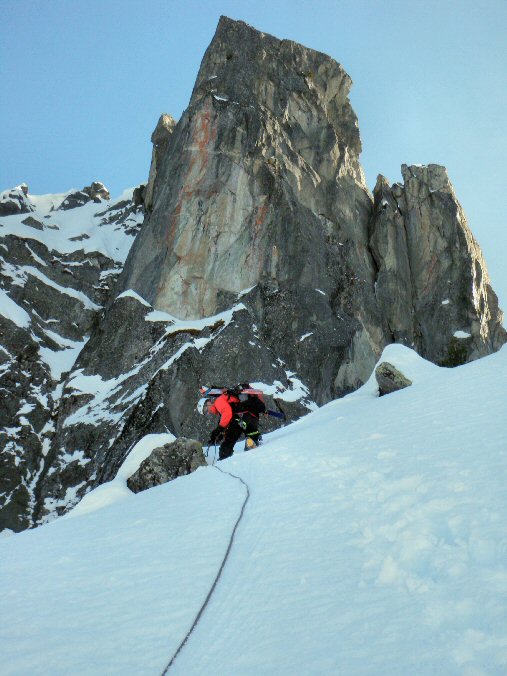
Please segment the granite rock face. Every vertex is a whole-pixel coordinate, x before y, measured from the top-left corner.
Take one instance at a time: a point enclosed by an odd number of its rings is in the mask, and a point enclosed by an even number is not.
[[[149,457],[142,462],[139,468],[127,481],[128,488],[135,493],[157,486],[195,471],[198,467],[207,465],[203,451],[202,444],[198,441],[181,437],[173,442],[153,450]]]
[[[436,165],[410,166],[402,165],[404,183],[391,185],[380,175],[374,193],[374,210],[370,227],[371,249],[378,267],[375,295],[392,341],[403,343],[413,348],[426,358],[441,365],[458,365],[451,362],[457,351],[456,340],[460,343],[461,363],[495,351],[506,341],[496,294],[492,290],[482,253],[469,228],[462,208],[457,199],[444,167]]]
[[[203,60],[189,106],[168,138],[164,152],[159,154],[150,213],[128,259],[120,284],[123,291],[132,288],[156,308],[183,319],[209,316],[229,308],[238,294],[255,286],[254,292],[241,298],[253,314],[266,345],[286,361],[292,361],[298,369],[307,362],[307,354],[319,355],[326,378],[303,366],[317,402],[356,387],[370,373],[385,339],[374,294],[375,265],[368,248],[368,224],[372,205],[359,161],[361,145],[356,117],[347,98],[352,82],[341,66],[325,55],[256,31],[244,23],[222,18]]]
[[[151,138],[153,146],[151,163],[148,181],[144,193],[144,203],[146,211],[151,211],[153,206],[153,199],[158,172],[158,168],[162,159],[165,155],[170,137],[176,125],[176,121],[169,114],[162,114],[154,131]]]

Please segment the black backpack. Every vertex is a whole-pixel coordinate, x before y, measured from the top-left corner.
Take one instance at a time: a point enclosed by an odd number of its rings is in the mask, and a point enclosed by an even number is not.
[[[238,397],[240,400],[239,404],[236,404],[238,410],[243,412],[247,411],[257,416],[266,411],[266,407],[265,405],[258,396],[250,394],[240,393]]]

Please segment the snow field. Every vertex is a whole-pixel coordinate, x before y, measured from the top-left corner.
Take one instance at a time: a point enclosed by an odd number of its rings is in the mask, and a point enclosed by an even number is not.
[[[409,389],[378,399],[373,378],[359,391],[265,437],[266,445],[220,463],[220,468],[238,475],[248,484],[251,495],[221,579],[200,621],[169,673],[224,676],[311,675],[503,675],[507,672],[507,446],[505,433],[507,350],[456,369],[440,369],[397,345],[387,347],[381,360],[390,361],[415,383]],[[191,625],[217,573],[244,498],[244,487],[210,467],[143,493],[99,500],[80,513],[0,542],[0,590],[6,622],[1,628],[0,646],[5,674],[160,674]],[[125,466],[113,484],[118,488],[128,474]],[[138,447],[136,463],[155,438]]]
[[[135,500],[124,500],[102,510],[74,519],[62,519],[42,528],[2,541],[1,578],[7,585],[2,591],[3,611],[10,621],[1,627],[2,674],[36,675],[103,674],[159,674],[185,634],[189,617],[205,596],[212,583],[243,499],[242,487],[215,470],[196,472],[191,478],[198,495],[187,488],[188,476],[175,483],[171,495],[165,495],[166,486],[151,490],[138,495]]]

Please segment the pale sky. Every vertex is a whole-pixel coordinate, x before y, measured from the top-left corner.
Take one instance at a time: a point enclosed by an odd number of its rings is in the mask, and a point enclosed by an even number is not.
[[[102,180],[114,195],[147,180],[151,151],[150,137],[161,112],[167,112],[178,118],[187,105],[202,57],[213,36],[220,14],[245,21],[258,29],[327,53],[343,65],[354,81],[350,99],[358,117],[363,145],[362,163],[371,189],[379,172],[392,181],[400,180],[400,164],[445,164],[473,231],[483,249],[494,287],[507,310],[507,223],[504,209],[507,172],[507,0],[145,0],[141,3],[128,0],[0,0],[0,44],[2,160],[0,164],[0,191],[26,181],[32,194],[55,193],[82,187],[94,180]]]

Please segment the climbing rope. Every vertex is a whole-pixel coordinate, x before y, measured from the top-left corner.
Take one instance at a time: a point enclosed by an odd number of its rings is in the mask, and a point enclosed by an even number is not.
[[[167,665],[160,676],[165,676],[173,664],[200,620],[214,592],[222,573],[232,548],[237,528],[243,517],[246,505],[250,497],[250,492],[247,483],[240,477],[225,471],[216,466],[213,466],[219,471],[241,482],[247,491],[237,520],[232,531],[229,541],[228,546],[217,574],[207,595],[186,635],[181,642]]]

